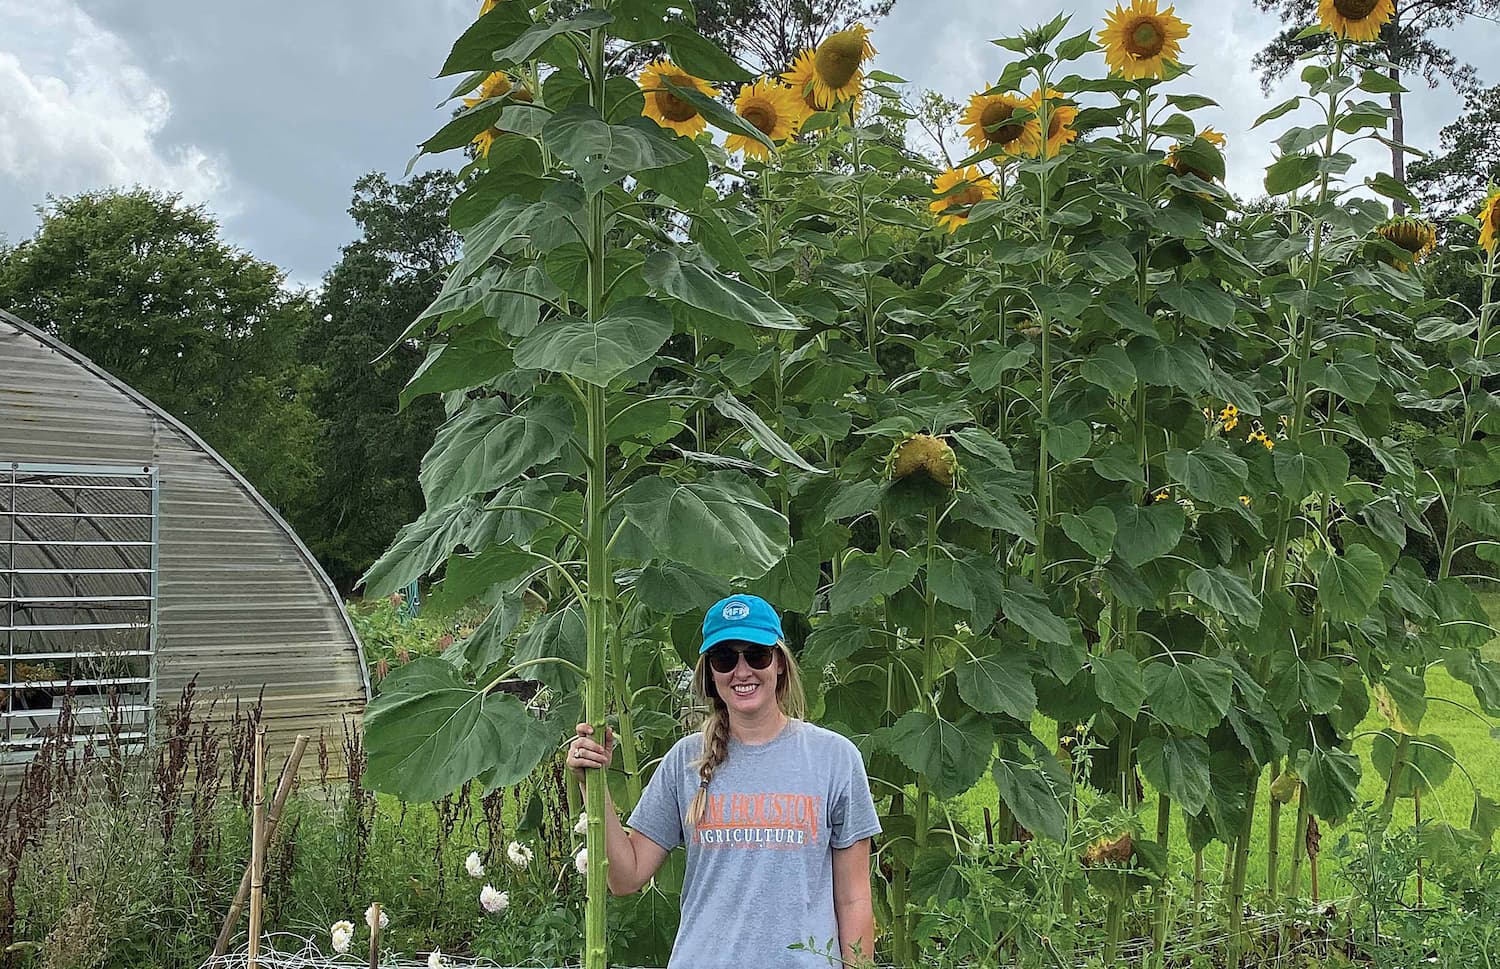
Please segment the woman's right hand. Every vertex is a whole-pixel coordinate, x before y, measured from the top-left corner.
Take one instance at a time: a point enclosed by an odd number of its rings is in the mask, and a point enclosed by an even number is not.
[[[586,722],[577,724],[575,729],[576,737],[570,742],[566,762],[581,786],[585,785],[585,771],[608,767],[612,759],[614,747],[614,737],[612,732],[606,725],[604,746],[593,740],[594,729],[592,725]]]

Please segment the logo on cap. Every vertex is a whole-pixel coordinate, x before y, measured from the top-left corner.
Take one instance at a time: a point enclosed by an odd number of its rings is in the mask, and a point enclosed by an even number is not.
[[[730,621],[738,621],[746,618],[750,613],[750,608],[748,604],[742,601],[735,600],[726,604],[722,611],[723,618]]]

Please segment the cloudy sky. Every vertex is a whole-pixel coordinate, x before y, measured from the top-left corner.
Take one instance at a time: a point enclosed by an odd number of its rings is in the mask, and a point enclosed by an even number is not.
[[[136,184],[168,189],[205,204],[222,220],[228,240],[284,268],[294,284],[315,284],[354,232],[346,212],[351,183],[363,172],[381,170],[400,176],[417,143],[439,126],[446,115],[435,107],[452,85],[431,79],[451,43],[475,13],[477,0],[268,0],[240,3],[187,0],[0,0],[0,236],[14,243],[36,231],[36,207],[49,195]],[[1023,0],[898,0],[894,13],[876,28],[877,66],[960,101],[994,80],[1009,54],[988,41],[1049,17],[1058,8],[1073,10],[1075,29],[1100,22],[1110,0],[1063,0],[1059,5]],[[1198,117],[1230,135],[1230,188],[1254,195],[1271,154],[1264,131],[1249,132],[1249,125],[1269,104],[1249,66],[1253,54],[1279,28],[1275,18],[1256,12],[1250,0],[1177,0],[1177,12],[1193,26],[1184,58],[1198,67],[1180,88],[1210,94],[1223,105]],[[1458,110],[1450,88],[1429,91],[1419,80],[1408,100],[1408,141],[1435,148],[1439,130]],[[1493,51],[1500,48],[1500,24],[1476,21],[1444,41],[1496,83]],[[1285,97],[1297,84],[1288,80],[1272,97]],[[1266,126],[1278,133],[1291,118]]]

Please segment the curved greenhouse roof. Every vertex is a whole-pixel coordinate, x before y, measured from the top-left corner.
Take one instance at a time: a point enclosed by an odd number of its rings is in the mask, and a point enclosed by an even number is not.
[[[186,426],[65,343],[0,310],[0,677],[0,768],[24,763],[46,729],[56,723],[61,692],[74,690],[79,735],[102,725],[112,693],[133,742],[149,739],[161,708],[171,705],[194,677],[200,697],[219,700],[214,715],[221,717],[263,695],[269,744],[284,750],[296,732],[342,737],[345,716],[361,712],[371,693],[362,653],[335,587],[290,527],[247,481]]]

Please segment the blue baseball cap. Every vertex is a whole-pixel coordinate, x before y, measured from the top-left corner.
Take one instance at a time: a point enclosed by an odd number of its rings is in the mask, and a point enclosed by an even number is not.
[[[727,641],[742,641],[769,646],[785,639],[781,621],[773,607],[762,597],[746,594],[735,594],[720,600],[707,610],[702,627],[703,640],[700,649],[700,655],[719,643]]]

